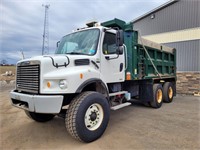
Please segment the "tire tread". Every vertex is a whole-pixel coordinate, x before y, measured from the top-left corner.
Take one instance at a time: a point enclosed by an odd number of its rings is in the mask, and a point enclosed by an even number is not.
[[[67,130],[73,138],[74,138],[82,142],[84,142],[79,136],[76,129],[76,121],[75,121],[77,113],[78,110],[80,105],[86,97],[92,93],[95,93],[93,92],[86,92],[82,93],[73,99],[70,105],[66,115],[65,122]]]
[[[166,82],[163,87],[163,101],[167,103],[171,103],[173,100],[173,96],[171,100],[169,99],[168,94],[168,90],[170,86],[171,86],[173,90],[173,94],[174,94],[174,90],[173,86],[171,82]]]
[[[162,101],[161,104],[159,104],[157,103],[155,95],[156,91],[159,87],[159,85],[162,90],[163,93],[162,85],[160,84],[154,84],[153,87],[153,100],[154,101],[150,102],[151,107],[156,108],[160,108],[162,104]]]

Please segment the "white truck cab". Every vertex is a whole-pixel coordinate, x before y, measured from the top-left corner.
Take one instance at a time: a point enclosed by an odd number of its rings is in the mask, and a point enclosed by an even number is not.
[[[63,37],[60,42],[57,43],[58,47],[54,55],[45,55],[22,60],[17,63],[16,86],[15,90],[10,92],[11,101],[14,106],[25,110],[25,113],[31,118],[37,121],[42,122],[49,121],[57,114],[64,112],[66,113],[65,107],[67,106],[68,110],[66,117],[68,121],[66,121],[66,127],[73,137],[82,141],[89,142],[98,138],[104,131],[107,125],[109,117],[109,90],[107,84],[114,83],[124,82],[125,78],[125,57],[123,52],[120,53],[116,50],[123,45],[116,46],[116,36],[117,30],[107,28],[100,26],[94,27],[80,29]],[[70,107],[80,107],[73,103],[79,103],[83,101],[84,106],[79,106],[86,112],[79,114],[83,116],[83,118],[88,118],[82,123],[88,133],[89,130],[94,136],[88,135],[86,137],[82,135],[74,135],[74,131],[71,131],[72,122],[69,121],[71,116],[69,115],[74,115],[79,112],[74,112],[74,108]],[[87,99],[93,99],[91,100],[87,102]]]

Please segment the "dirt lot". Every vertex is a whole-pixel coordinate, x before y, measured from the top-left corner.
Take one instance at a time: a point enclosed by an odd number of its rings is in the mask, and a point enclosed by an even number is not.
[[[15,80],[15,76],[16,68],[15,66],[0,66],[0,81],[4,81],[8,82],[12,80]],[[3,74],[7,73],[5,72],[10,72],[13,74],[9,76],[4,76]]]
[[[146,107],[138,103],[116,111],[111,111],[111,118],[107,129],[103,136],[98,140],[92,143],[87,144],[79,142],[71,138],[69,134],[66,131],[63,119],[58,117],[51,121],[46,123],[38,123],[29,119],[22,110],[15,108],[10,105],[8,93],[11,88],[9,85],[1,89],[0,102],[0,121],[1,125],[0,136],[0,148],[5,150],[10,149],[66,149],[71,150],[75,149],[82,150],[102,150],[113,149],[117,150],[134,149],[187,149],[189,150],[194,149],[200,149],[200,97],[184,96],[177,96],[172,104],[164,104],[161,109],[154,109]]]

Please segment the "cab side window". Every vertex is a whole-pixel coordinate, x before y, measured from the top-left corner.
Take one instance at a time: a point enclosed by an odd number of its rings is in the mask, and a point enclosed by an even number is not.
[[[116,54],[116,38],[115,34],[107,32],[106,32],[104,37],[103,46],[103,52],[105,55],[110,54]]]

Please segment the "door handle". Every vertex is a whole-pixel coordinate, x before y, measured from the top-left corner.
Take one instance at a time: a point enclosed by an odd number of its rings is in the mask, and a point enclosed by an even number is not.
[[[120,73],[123,69],[123,63],[120,63]]]

